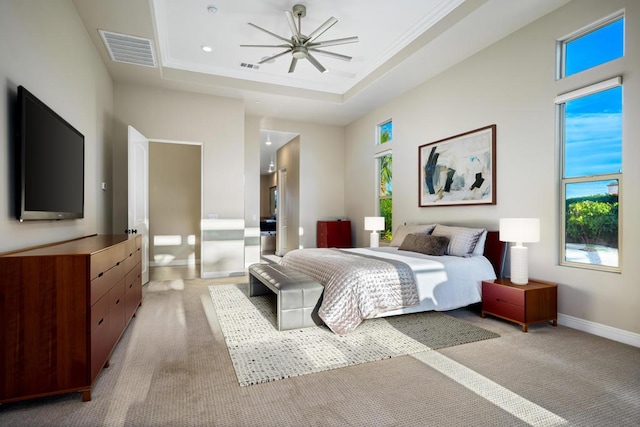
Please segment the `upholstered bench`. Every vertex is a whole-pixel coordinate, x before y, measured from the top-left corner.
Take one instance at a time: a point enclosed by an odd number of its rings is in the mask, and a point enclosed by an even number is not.
[[[288,330],[324,324],[318,315],[318,309],[322,300],[323,286],[304,274],[277,264],[251,264],[249,268],[249,296],[265,295],[272,291],[277,297],[277,321],[279,330]]]

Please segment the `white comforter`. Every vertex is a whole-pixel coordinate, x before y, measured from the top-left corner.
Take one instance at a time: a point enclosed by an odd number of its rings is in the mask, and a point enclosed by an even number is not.
[[[415,275],[418,289],[419,304],[378,313],[374,317],[382,317],[401,314],[425,311],[445,311],[467,306],[481,301],[481,280],[491,280],[496,278],[494,270],[488,259],[483,256],[464,257],[446,256],[430,256],[408,251],[400,251],[395,247],[380,247],[378,248],[363,248],[347,249],[347,251],[398,260],[403,262],[410,266]]]

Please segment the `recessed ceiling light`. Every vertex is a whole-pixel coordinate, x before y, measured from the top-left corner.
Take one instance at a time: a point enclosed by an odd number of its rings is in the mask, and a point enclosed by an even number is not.
[[[212,14],[217,14],[219,10],[218,9],[216,6],[212,5],[211,5],[207,7],[207,11]]]
[[[213,50],[211,46],[203,45],[201,47],[202,51],[209,53]]]

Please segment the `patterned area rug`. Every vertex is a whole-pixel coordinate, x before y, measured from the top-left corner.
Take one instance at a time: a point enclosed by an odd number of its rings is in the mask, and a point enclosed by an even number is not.
[[[248,284],[208,286],[240,386],[245,386],[395,357],[499,337],[496,333],[485,330],[470,323],[439,312],[428,312],[368,320],[361,324],[355,331],[343,336],[336,335],[324,326],[285,331],[278,331],[275,310],[276,303],[275,295],[248,297]]]

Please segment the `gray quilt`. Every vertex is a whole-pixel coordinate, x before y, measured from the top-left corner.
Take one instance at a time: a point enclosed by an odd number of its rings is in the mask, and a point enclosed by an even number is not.
[[[289,251],[280,261],[281,265],[304,273],[324,285],[323,300],[318,314],[333,332],[342,335],[354,330],[363,320],[385,311],[418,304],[419,300],[414,275],[409,266],[403,262],[350,253],[334,249],[318,248]]]

